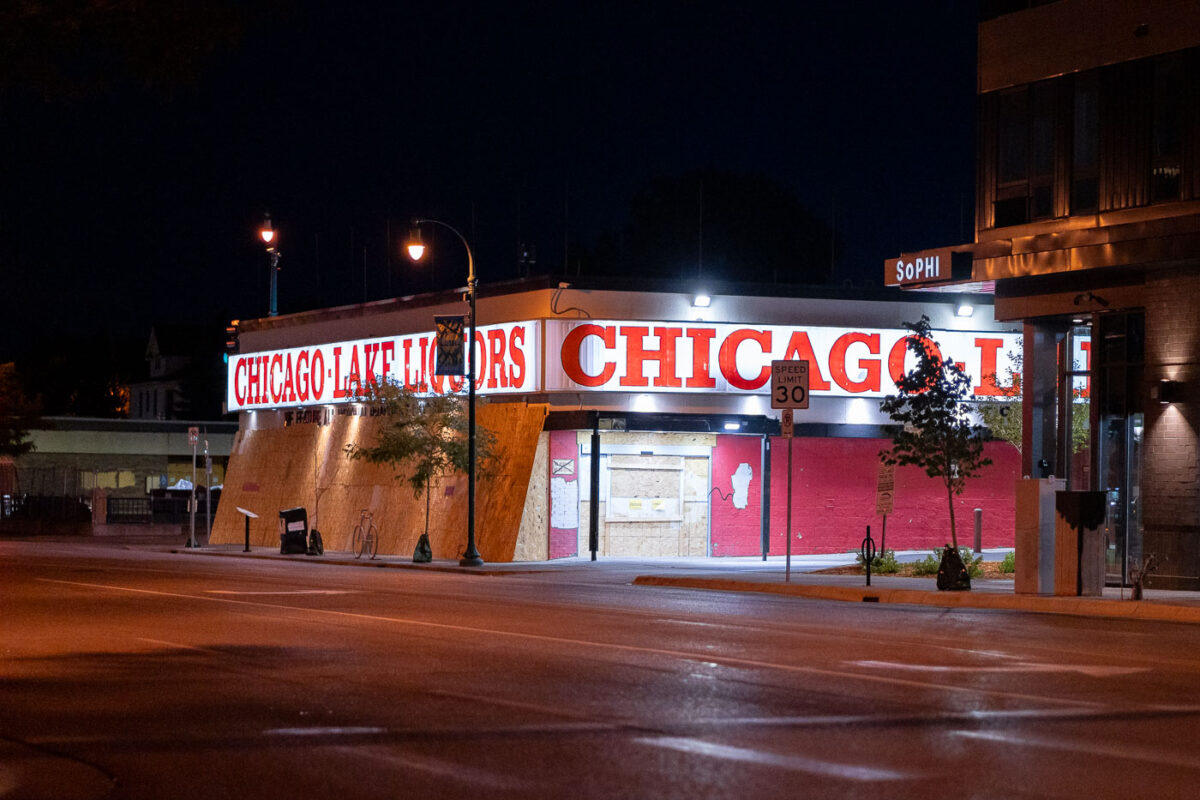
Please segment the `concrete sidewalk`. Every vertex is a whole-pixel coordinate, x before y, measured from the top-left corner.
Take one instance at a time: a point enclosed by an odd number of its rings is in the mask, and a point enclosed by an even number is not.
[[[934,579],[873,575],[869,588],[863,574],[826,574],[819,570],[854,564],[854,555],[838,554],[793,556],[789,581],[785,579],[785,558],[774,556],[764,561],[759,557],[648,559],[602,557],[598,561],[576,557],[543,562],[488,563],[481,567],[461,567],[456,561],[437,559],[427,564],[414,564],[409,557],[390,555],[356,560],[351,553],[327,552],[322,556],[282,555],[275,549],[257,548],[246,554],[240,546],[219,545],[190,549],[172,547],[174,553],[299,561],[323,564],[495,576],[547,573],[574,573],[627,581],[636,586],[731,592],[751,592],[832,601],[905,604],[957,608],[990,609],[1085,616],[1166,621],[1200,624],[1200,592],[1146,590],[1143,601],[1130,601],[1128,589],[1106,588],[1102,597],[1080,597],[1014,594],[1013,580],[975,579],[969,592],[938,592]],[[986,560],[1000,560],[1007,550],[984,550]]]
[[[865,576],[800,573],[785,583],[782,575],[733,576],[727,575],[641,575],[634,580],[635,585],[719,591],[752,592],[837,601],[911,604],[952,608],[991,609],[1113,618],[1127,618],[1200,624],[1200,594],[1193,592],[1175,592],[1147,590],[1142,601],[1130,601],[1128,590],[1106,588],[1103,597],[1081,597],[1014,594],[1012,580],[972,580],[972,590],[955,592],[938,591],[934,579],[873,576],[870,588],[865,585]]]

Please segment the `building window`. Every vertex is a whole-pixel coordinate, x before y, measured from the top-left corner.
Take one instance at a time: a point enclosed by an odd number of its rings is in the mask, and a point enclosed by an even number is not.
[[[1155,59],[1154,67],[1152,149],[1151,168],[1151,202],[1162,202],[1180,199],[1181,177],[1181,141],[1183,89],[1182,75],[1183,69],[1182,53],[1175,53]]]
[[[1099,83],[1097,73],[1076,75],[1074,81],[1070,207],[1073,214],[1098,211],[1099,189]]]
[[[997,187],[994,207],[996,227],[1024,224],[1029,221],[1054,217],[1053,175],[1055,162],[1054,131],[1054,99],[1055,85],[1051,82],[1043,82],[1004,93],[998,97],[997,152]]]

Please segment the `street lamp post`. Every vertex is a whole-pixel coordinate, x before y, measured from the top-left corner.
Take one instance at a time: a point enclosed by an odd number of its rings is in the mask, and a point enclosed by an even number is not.
[[[259,231],[260,238],[266,246],[266,250],[271,258],[269,286],[269,317],[278,316],[277,305],[277,274],[279,269],[278,265],[281,254],[276,244],[276,234],[272,227],[270,216],[266,214],[263,225]]]
[[[424,246],[420,238],[420,226],[426,223],[440,226],[452,232],[462,243],[467,252],[468,264],[469,339],[465,351],[467,359],[468,404],[468,537],[466,550],[459,564],[463,566],[482,566],[484,562],[476,547],[475,530],[476,460],[476,384],[475,378],[476,278],[471,249],[466,239],[458,230],[446,223],[431,219],[413,219],[413,236],[407,244],[408,255],[416,262],[424,255]]]

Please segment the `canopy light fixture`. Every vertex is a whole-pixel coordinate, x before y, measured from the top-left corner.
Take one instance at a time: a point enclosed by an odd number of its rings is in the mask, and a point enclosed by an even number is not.
[[[956,316],[960,318],[969,318],[973,316],[974,310],[973,305],[964,301],[961,301],[956,304]]]
[[[708,308],[711,304],[711,297],[706,294],[698,294],[694,296],[692,303],[692,307],[697,308]]]

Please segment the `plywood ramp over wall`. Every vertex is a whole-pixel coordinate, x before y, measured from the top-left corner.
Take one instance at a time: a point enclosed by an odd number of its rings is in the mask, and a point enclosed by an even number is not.
[[[347,459],[344,450],[348,443],[372,444],[384,417],[335,416],[329,425],[308,424],[268,430],[240,430],[236,438],[211,539],[213,544],[240,544],[244,538],[244,519],[236,507],[245,508],[259,515],[250,525],[251,546],[279,547],[278,511],[301,506],[307,508],[310,526],[320,530],[326,551],[350,551],[352,531],[364,507],[371,511],[380,534],[379,553],[410,556],[425,525],[425,498],[407,484],[405,469]],[[484,561],[512,561],[540,434],[548,410],[547,406],[516,403],[487,403],[479,405],[477,423],[496,435],[496,460],[489,474],[478,481],[476,500],[476,542]],[[429,533],[435,559],[457,559],[466,547],[468,477],[458,474],[433,479],[430,495]]]

